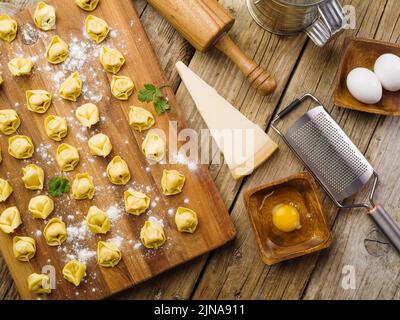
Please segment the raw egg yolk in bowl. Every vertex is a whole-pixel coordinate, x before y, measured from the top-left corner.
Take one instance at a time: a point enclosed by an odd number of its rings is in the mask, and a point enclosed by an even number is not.
[[[274,226],[280,231],[288,233],[297,230],[301,229],[300,215],[298,210],[294,206],[286,204],[282,204],[275,207],[272,212],[272,221]]]

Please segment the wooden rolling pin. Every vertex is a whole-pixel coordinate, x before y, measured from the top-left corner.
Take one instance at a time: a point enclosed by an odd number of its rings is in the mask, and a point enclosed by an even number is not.
[[[246,55],[236,45],[227,33],[233,25],[235,20],[224,7],[215,0],[147,0],[157,11],[171,23],[177,31],[199,51],[204,52],[214,46],[222,52],[236,64],[254,88],[262,95],[267,95],[273,92],[276,88],[276,81],[274,77]]]

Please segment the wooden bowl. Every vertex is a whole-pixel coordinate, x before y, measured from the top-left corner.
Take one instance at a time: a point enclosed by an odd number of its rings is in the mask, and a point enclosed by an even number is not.
[[[304,172],[270,184],[262,186],[246,192],[245,197],[245,201],[248,213],[252,224],[263,261],[268,265],[272,265],[287,260],[315,252],[329,247],[332,241],[331,231],[328,227],[317,196],[316,189],[316,184],[312,176],[308,173]],[[302,228],[293,232],[289,233],[282,232],[273,225],[272,220],[272,211],[274,207],[282,204],[288,204],[293,205],[299,210]]]
[[[342,60],[340,66],[339,73],[336,82],[336,86],[334,96],[334,102],[337,106],[354,110],[376,114],[394,116],[400,116],[400,92],[391,92],[384,90],[383,97],[381,101],[374,105],[365,104],[357,100],[352,96],[347,88],[346,81],[349,72],[355,68],[360,67],[368,68],[373,71],[375,62],[382,54],[391,53],[400,56],[400,46],[396,44],[379,41],[356,38],[347,38],[345,41]]]

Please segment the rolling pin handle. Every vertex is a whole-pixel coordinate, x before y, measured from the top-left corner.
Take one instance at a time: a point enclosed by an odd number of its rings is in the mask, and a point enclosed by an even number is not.
[[[268,95],[273,92],[276,88],[277,84],[275,78],[251,59],[247,56],[238,48],[229,35],[225,34],[216,44],[217,48],[234,62],[246,77],[250,83],[252,87],[256,89],[260,94],[264,96]]]

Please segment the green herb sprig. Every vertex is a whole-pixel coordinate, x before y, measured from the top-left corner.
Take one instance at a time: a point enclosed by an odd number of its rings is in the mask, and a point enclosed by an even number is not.
[[[66,193],[70,192],[70,185],[69,180],[66,179],[59,176],[54,176],[50,181],[48,187],[48,192],[54,197],[59,197]]]
[[[148,103],[153,102],[153,103],[155,110],[159,115],[165,112],[170,109],[169,101],[162,91],[163,88],[170,87],[170,85],[163,85],[159,87],[158,87],[153,84],[145,84],[143,89],[140,90],[138,96],[139,101]]]

